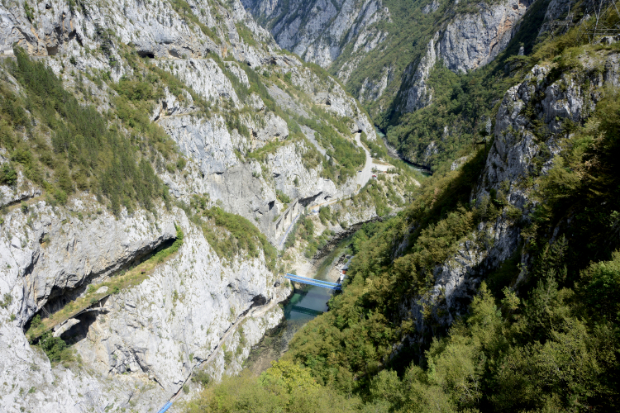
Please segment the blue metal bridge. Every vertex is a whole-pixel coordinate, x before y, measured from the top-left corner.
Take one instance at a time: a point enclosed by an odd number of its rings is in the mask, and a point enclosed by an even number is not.
[[[336,283],[304,277],[293,274],[287,273],[284,277],[290,280],[296,282],[309,285],[316,286],[333,290],[341,290],[342,288],[341,284]]]

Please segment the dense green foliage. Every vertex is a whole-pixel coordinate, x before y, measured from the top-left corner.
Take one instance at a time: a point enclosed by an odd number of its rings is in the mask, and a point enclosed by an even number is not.
[[[304,255],[308,258],[312,258],[319,249],[323,248],[332,236],[334,235],[332,231],[328,230],[323,231],[319,236],[315,236],[315,227],[311,218],[303,214],[297,221],[289,233],[284,245],[285,249],[292,247],[298,239],[301,241],[305,242]],[[321,208],[324,210],[330,210],[327,208]],[[323,214],[325,217],[325,212]]]
[[[69,361],[73,360],[73,351],[68,347],[63,339],[59,337],[53,337],[51,331],[46,331],[40,338],[38,344],[39,348],[45,353],[51,362],[56,363],[62,361]],[[40,315],[36,315],[31,321],[31,328],[38,328],[42,323]]]
[[[406,204],[400,197],[395,185],[384,175],[380,175],[375,179],[371,179],[351,200],[354,206],[363,205],[374,206],[378,216],[387,216],[392,210],[391,205],[397,207],[402,207]],[[409,185],[403,189],[412,189]]]
[[[391,412],[461,411],[465,412],[616,411],[620,408],[620,304],[620,211],[620,97],[617,88],[598,89],[596,110],[584,125],[564,120],[561,132],[554,134],[543,127],[544,119],[539,119],[541,96],[533,95],[532,104],[522,111],[541,148],[534,157],[532,169],[517,185],[530,193],[534,201],[523,211],[507,203],[507,184],[491,192],[489,197],[469,203],[484,167],[490,145],[480,146],[457,172],[441,168],[415,191],[415,199],[404,212],[390,220],[365,227],[352,238],[354,256],[343,292],[330,300],[330,311],[312,320],[295,336],[282,360],[305,367],[324,389],[361,399],[356,411]],[[462,304],[466,309],[450,327],[443,322],[449,310],[442,302],[441,292],[434,307],[427,304],[436,281],[435,269],[457,255],[459,246],[466,242],[482,250],[493,246],[476,228],[490,228],[501,215],[507,224],[519,229],[522,237],[518,249],[498,267],[477,267],[481,280],[473,300]],[[618,51],[618,46],[586,45],[576,29],[540,45],[527,57],[510,60],[526,68],[537,62],[553,60],[556,69],[547,81],[556,82],[562,74],[586,88],[602,68],[585,68],[580,61]],[[541,164],[551,156],[542,143],[561,143],[551,169],[542,175]],[[445,104],[466,109],[477,102],[445,92]],[[445,79],[439,83],[454,91],[453,75],[444,71]],[[421,314],[408,313],[407,306],[421,305]],[[488,99],[471,89],[465,95]]]
[[[311,321],[295,336],[284,359],[304,366],[327,393],[335,389],[342,394],[356,394],[364,403],[350,407],[360,411],[387,412],[468,411],[575,411],[586,410],[615,411],[619,404],[620,366],[617,350],[620,346],[620,309],[616,298],[620,291],[620,253],[610,253],[620,246],[620,239],[600,236],[601,224],[614,234],[615,214],[596,213],[593,208],[613,209],[617,202],[600,202],[617,196],[617,161],[590,163],[589,156],[616,153],[616,135],[603,133],[584,150],[581,138],[565,150],[561,163],[573,158],[576,174],[586,169],[602,186],[588,196],[579,195],[579,185],[568,186],[574,179],[559,177],[561,170],[541,178],[541,193],[562,193],[542,208],[549,211],[534,222],[538,234],[527,247],[535,258],[527,281],[516,293],[502,285],[490,290],[483,282],[467,313],[442,335],[438,325],[433,328],[434,338],[401,350],[401,356],[389,361],[393,346],[414,332],[410,320],[398,310],[404,297],[423,294],[433,281],[431,270],[436,263],[442,262],[479,222],[496,218],[501,211],[499,200],[474,207],[464,203],[480,169],[484,153],[473,159],[461,171],[431,178],[421,188],[419,196],[407,212],[387,222],[368,225],[355,235],[352,246],[356,255],[348,273],[348,283],[343,294],[332,299],[329,312]],[[554,221],[569,212],[576,220],[586,219],[578,234],[563,230],[552,244],[544,237]],[[613,95],[599,110],[607,121],[594,123],[609,132],[620,126],[620,110]],[[410,247],[393,262],[394,240],[400,239],[412,221],[418,224],[409,237]],[[240,400],[230,384],[218,390],[233,400]],[[597,249],[602,261],[590,263],[591,249]],[[281,403],[282,399],[276,397],[264,403]],[[429,312],[427,322],[432,326],[434,314]],[[259,386],[254,381],[239,388]],[[580,210],[594,211],[580,217]],[[510,260],[507,265],[517,267],[518,262]],[[592,245],[583,250],[584,240]],[[582,156],[574,159],[574,149]],[[518,271],[505,271],[516,277]],[[583,184],[592,187],[586,178]]]
[[[41,185],[63,204],[74,190],[91,191],[102,200],[106,197],[113,212],[118,214],[122,204],[131,212],[137,205],[153,210],[153,200],[168,194],[154,172],[150,159],[161,153],[168,154],[173,151],[170,141],[162,130],[150,123],[145,115],[138,121],[130,115],[137,111],[127,100],[147,99],[152,91],[150,85],[121,83],[120,89],[127,90],[127,99],[120,97],[117,103],[118,115],[135,132],[129,140],[118,131],[118,127],[103,116],[92,106],[84,106],[69,92],[65,90],[60,79],[42,63],[30,60],[23,50],[15,49],[17,62],[7,62],[12,73],[24,89],[27,98],[23,102],[6,88],[2,86],[2,119],[0,123],[2,145],[10,151],[12,160],[23,167],[28,178]],[[14,185],[15,177],[10,166],[5,166],[2,171],[2,181]],[[34,129],[23,107],[43,122],[39,129]],[[51,135],[51,143],[44,137],[48,130]],[[33,141],[26,142],[26,136]]]
[[[381,21],[375,24],[377,29],[388,34],[385,41],[378,47],[367,53],[358,52],[361,56],[361,60],[356,64],[346,84],[346,89],[355,96],[357,96],[366,78],[379,84],[381,77],[387,75],[386,69],[390,68],[394,80],[389,83],[381,98],[367,103],[367,107],[372,116],[376,117],[383,108],[390,107],[400,88],[402,74],[408,65],[420,57],[425,50],[428,41],[434,33],[436,26],[449,16],[444,15],[447,2],[441,2],[439,8],[436,12],[427,14],[422,13],[421,9],[430,2],[399,0],[386,0],[385,4],[390,12],[391,21]],[[354,57],[353,44],[348,44],[330,68],[330,72],[335,74],[349,61]]]
[[[10,163],[5,163],[0,170],[0,184],[5,185],[14,186],[17,181],[17,174],[15,170]]]
[[[525,247],[534,259],[528,272],[528,281],[518,288],[518,296],[506,287],[514,282],[520,271],[518,261],[512,259],[487,277],[493,288],[482,285],[467,315],[449,329],[443,338],[423,341],[430,344],[412,347],[391,363],[386,363],[392,345],[411,332],[406,318],[400,319],[398,305],[407,296],[424,295],[433,279],[431,269],[454,253],[454,249],[479,222],[492,220],[502,212],[510,216],[511,212],[499,193],[474,207],[466,205],[466,196],[479,170],[474,159],[465,165],[461,174],[451,173],[428,180],[406,215],[387,224],[384,229],[358,248],[357,259],[351,265],[349,283],[343,295],[334,299],[329,312],[313,321],[293,340],[288,357],[307,366],[321,382],[335,386],[345,392],[358,391],[371,401],[388,400],[390,411],[429,411],[435,402],[448,410],[478,409],[482,411],[585,410],[616,411],[618,403],[620,328],[617,303],[611,298],[618,290],[620,254],[612,252],[620,247],[620,239],[617,235],[618,175],[618,139],[620,128],[620,110],[616,91],[608,91],[598,105],[594,116],[585,127],[572,126],[575,137],[567,142],[550,173],[536,178],[540,203],[530,224],[521,232],[529,240]],[[408,251],[392,262],[393,240],[409,226],[408,221],[417,223],[409,237]],[[429,311],[427,323],[432,327],[435,314]],[[437,325],[432,328],[435,336],[443,330]],[[415,361],[405,370],[403,360]]]
[[[343,183],[349,178],[355,175],[360,167],[363,167],[366,159],[365,154],[353,141],[343,137],[352,134],[343,120],[338,118],[330,113],[317,107],[313,107],[313,112],[319,120],[298,117],[297,120],[300,124],[307,126],[315,131],[315,136],[320,145],[325,148],[330,159],[323,162],[323,167],[322,176]]]
[[[345,413],[357,411],[356,407],[360,405],[359,399],[347,397],[325,387],[318,385],[306,369],[287,362],[278,362],[257,378],[245,373],[235,378],[225,378],[219,386],[207,387],[197,399],[191,401],[186,408],[187,413],[239,413],[243,412],[280,413],[318,413],[336,411]]]
[[[389,160],[387,149],[384,144],[382,139],[379,137],[374,141],[368,140],[365,132],[362,132],[360,139],[363,143],[369,150],[373,158],[378,159]]]
[[[241,254],[246,254],[251,257],[258,257],[262,250],[266,264],[271,270],[275,270],[277,251],[260,231],[247,219],[238,215],[226,212],[217,206],[208,208],[207,199],[199,196],[194,196],[190,206],[180,205],[193,222],[201,228],[206,238],[219,257],[232,260]]]

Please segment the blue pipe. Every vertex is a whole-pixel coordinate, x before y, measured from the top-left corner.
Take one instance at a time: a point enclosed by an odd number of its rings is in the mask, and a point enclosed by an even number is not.
[[[172,405],[172,401],[168,401],[167,404],[157,413],[165,413]]]

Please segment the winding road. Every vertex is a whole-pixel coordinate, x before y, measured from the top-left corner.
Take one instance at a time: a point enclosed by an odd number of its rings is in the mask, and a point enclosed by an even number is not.
[[[366,155],[366,160],[363,169],[357,173],[356,182],[360,186],[359,189],[363,188],[366,184],[372,177],[372,173],[373,161],[371,155],[369,151],[362,143],[360,139],[361,134],[357,133],[355,136],[355,141],[358,146],[363,149]]]

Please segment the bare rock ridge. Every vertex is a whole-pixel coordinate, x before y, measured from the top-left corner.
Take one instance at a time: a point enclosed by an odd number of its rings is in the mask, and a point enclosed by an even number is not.
[[[305,60],[327,68],[336,60],[346,44],[353,44],[353,51],[363,50],[367,52],[377,47],[385,38],[385,32],[370,26],[379,21],[386,21],[390,19],[389,10],[378,0],[365,1],[345,0],[331,1],[321,0],[308,2],[296,0],[286,2],[282,1],[242,0],[243,5],[259,20],[266,23],[279,45],[299,55]]]
[[[525,13],[530,5],[530,1],[511,0],[489,5],[481,2],[479,13],[459,15],[442,30],[437,31],[429,43],[425,55],[418,61],[413,63],[405,70],[403,78],[403,86],[400,93],[401,105],[399,109],[403,112],[410,112],[423,108],[432,102],[432,93],[426,82],[432,69],[437,62],[442,62],[444,66],[456,73],[464,73],[485,65],[494,59],[499,53],[505,49],[518,27],[518,22]]]
[[[237,61],[258,69],[263,68],[292,75],[292,82],[310,95],[314,103],[330,102],[326,109],[338,115],[351,118],[355,125],[352,129],[365,131],[371,140],[376,138],[370,121],[335,81],[324,83],[296,59],[244,43],[233,29],[236,24],[247,25],[258,39],[269,39],[269,34],[255,24],[239,3],[235,3],[226,20],[225,27],[216,26],[215,33],[227,29],[226,38],[232,38],[231,49],[216,45],[213,40],[181,20],[171,25],[179,16],[169,6],[157,5],[147,14],[135,4],[121,9],[111,6],[107,9],[86,8],[71,11],[66,4],[50,2],[48,7],[42,3],[37,18],[44,22],[35,29],[19,9],[12,13],[5,9],[6,21],[3,50],[5,55],[11,55],[13,43],[22,46],[33,55],[53,55],[62,45],[64,53],[75,59],[78,70],[105,70],[106,63],[92,56],[83,56],[83,48],[97,49],[99,44],[112,41],[102,30],[101,22],[108,21],[117,28],[118,42],[134,46],[139,54],[157,57],[156,65],[169,71],[209,102],[230,99],[237,111],[250,106],[253,110],[267,112],[262,99],[254,93],[247,101],[241,101],[227,75],[209,54],[232,55],[236,61],[226,61],[225,69],[248,88],[249,80]],[[214,115],[208,119],[195,119],[196,108],[187,93],[183,102],[168,93],[152,116],[179,145],[182,152],[195,160],[200,169],[201,177],[192,176],[192,191],[208,192],[213,201],[221,201],[226,209],[258,223],[259,228],[275,243],[279,234],[272,220],[283,211],[276,199],[273,183],[254,178],[260,170],[259,166],[240,162],[235,151],[243,153],[259,148],[274,139],[284,140],[290,135],[286,122],[272,112],[264,116],[240,116],[241,120],[252,133],[250,138],[226,127],[224,116]],[[281,177],[275,180],[276,189],[293,198],[306,199],[320,193],[331,198],[350,195],[358,189],[352,181],[342,185],[316,178],[320,170],[311,171],[302,166],[300,146],[284,145],[269,157],[268,167],[273,170],[271,175]],[[110,74],[115,80],[132,73],[131,67],[119,65]],[[187,193],[171,177],[166,180],[175,195],[187,198]],[[205,26],[214,26],[216,22],[206,8],[202,8]],[[121,60],[115,47],[110,47],[110,60]],[[52,60],[50,64],[59,75],[63,66]],[[64,33],[65,26],[71,28],[71,36],[59,37],[58,32]],[[296,188],[292,183],[295,179],[300,183]],[[283,168],[292,172],[282,175]],[[51,23],[64,21],[64,26]],[[279,98],[275,96],[277,103],[283,105]],[[24,35],[35,32],[36,36]],[[306,109],[304,115],[312,112]]]

